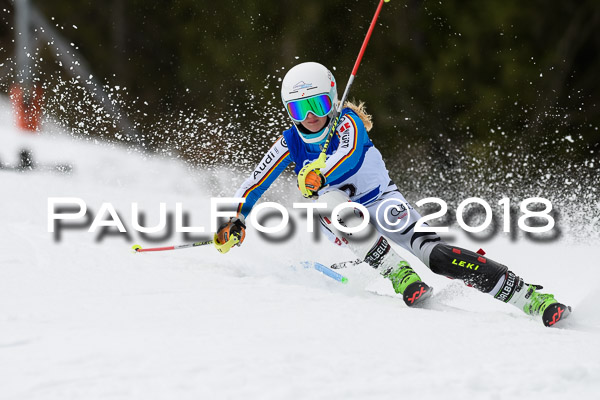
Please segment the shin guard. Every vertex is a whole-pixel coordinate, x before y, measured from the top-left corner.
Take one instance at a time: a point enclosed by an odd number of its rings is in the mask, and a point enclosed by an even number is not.
[[[455,279],[459,279],[463,281],[468,285],[487,293],[491,291],[499,281],[508,271],[507,267],[488,258],[474,252],[457,247],[451,246],[445,243],[440,243],[434,247],[430,255],[429,266],[434,273],[439,274]]]

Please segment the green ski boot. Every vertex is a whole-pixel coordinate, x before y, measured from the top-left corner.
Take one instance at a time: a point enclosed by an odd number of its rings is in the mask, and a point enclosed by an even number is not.
[[[541,286],[529,285],[528,291],[533,290],[533,291],[530,297],[530,302],[524,306],[523,310],[530,315],[541,315],[543,324],[549,327],[554,325],[561,320],[566,318],[571,313],[571,308],[555,300],[554,295],[539,293],[535,290],[543,288]]]
[[[523,283],[521,279],[512,297],[508,302],[523,310],[526,314],[534,316],[541,316],[543,324],[548,327],[554,326],[558,322],[566,318],[571,313],[571,307],[558,302],[555,298],[553,294],[547,294],[536,292],[544,287],[543,286]]]
[[[403,299],[406,304],[411,307],[422,302],[430,296],[432,289],[428,285],[424,283],[418,275],[410,266],[407,262],[403,261],[398,264],[398,268],[390,272],[386,277],[391,280],[395,292],[403,295]]]

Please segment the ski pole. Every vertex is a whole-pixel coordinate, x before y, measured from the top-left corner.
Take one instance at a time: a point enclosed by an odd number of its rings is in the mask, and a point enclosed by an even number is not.
[[[132,246],[132,250],[137,253],[146,252],[153,252],[160,251],[175,250],[194,247],[202,246],[212,244],[213,240],[208,241],[204,241],[186,244],[179,245],[175,245],[164,247],[147,248],[143,248],[139,245]]]
[[[308,173],[313,170],[318,171],[326,166],[326,153],[330,142],[335,132],[339,119],[340,114],[356,75],[359,66],[363,56],[384,2],[388,2],[391,0],[380,0],[377,8],[362,45],[340,102],[336,106],[335,118],[332,119],[328,127],[328,135],[318,158],[301,169],[298,175],[298,183],[302,194],[305,198],[309,198],[312,194],[306,187],[305,183]]]

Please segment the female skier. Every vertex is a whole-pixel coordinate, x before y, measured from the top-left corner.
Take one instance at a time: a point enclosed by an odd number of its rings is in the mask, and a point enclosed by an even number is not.
[[[396,293],[402,294],[406,305],[411,306],[425,300],[431,291],[409,264],[391,248],[388,239],[411,252],[435,273],[463,281],[467,284],[504,302],[514,305],[528,314],[541,317],[545,326],[551,326],[568,315],[571,308],[556,301],[553,295],[539,293],[540,286],[526,283],[505,266],[480,254],[444,243],[426,224],[417,224],[421,216],[408,203],[390,178],[380,153],[370,140],[367,132],[371,130],[372,123],[362,104],[357,105],[347,102],[341,112],[335,133],[327,150],[326,167],[308,172],[306,176],[306,190],[319,201],[327,204],[327,208],[319,210],[321,225],[326,234],[338,244],[347,245],[355,254],[390,280]],[[245,218],[262,195],[288,165],[294,161],[296,175],[307,164],[317,159],[327,138],[329,121],[333,116],[338,100],[336,81],[332,73],[323,65],[313,62],[298,64],[289,70],[282,81],[281,95],[284,106],[293,123],[267,152],[258,166],[236,192],[235,197],[246,199],[238,207],[238,214],[220,227],[213,243],[221,253],[226,253],[233,245],[240,246],[245,236]],[[376,228],[360,240],[337,228],[330,219],[333,207],[349,201],[363,205],[369,213],[370,221]],[[338,214],[338,226],[354,227],[361,222],[362,213],[347,208]]]

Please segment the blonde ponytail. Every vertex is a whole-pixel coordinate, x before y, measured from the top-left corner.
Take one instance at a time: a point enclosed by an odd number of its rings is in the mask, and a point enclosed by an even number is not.
[[[357,105],[350,101],[347,101],[343,106],[351,109],[359,116],[363,123],[367,132],[371,130],[373,126],[372,120],[372,116],[366,112],[365,102],[359,101]]]

